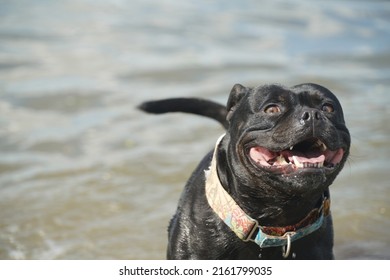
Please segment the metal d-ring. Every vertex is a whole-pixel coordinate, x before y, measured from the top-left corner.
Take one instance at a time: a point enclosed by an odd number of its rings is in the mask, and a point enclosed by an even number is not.
[[[287,258],[289,256],[291,248],[291,237],[290,233],[286,233],[287,237],[287,243],[285,247],[283,247],[283,255],[282,253],[283,258]]]

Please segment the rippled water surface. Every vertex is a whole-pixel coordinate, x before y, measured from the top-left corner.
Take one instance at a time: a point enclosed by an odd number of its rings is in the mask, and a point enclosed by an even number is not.
[[[217,123],[204,118],[175,114],[157,117],[144,114],[136,110],[136,105],[144,100],[180,96],[197,96],[225,103],[232,86],[236,83],[252,86],[268,83],[291,85],[307,82],[319,83],[333,91],[341,101],[353,141],[350,159],[331,189],[335,232],[335,257],[342,259],[390,259],[390,196],[388,159],[389,155],[390,109],[390,3],[386,1],[248,1],[153,1],[97,0],[38,1],[2,0],[0,7],[0,259],[164,259],[167,240],[167,223],[174,212],[182,188],[193,169],[223,131]]]

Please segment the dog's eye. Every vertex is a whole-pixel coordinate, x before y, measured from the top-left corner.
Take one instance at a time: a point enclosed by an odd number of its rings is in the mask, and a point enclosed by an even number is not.
[[[274,104],[270,104],[272,105],[267,105],[269,106],[265,107],[264,112],[268,114],[273,114],[282,112],[281,111],[281,110],[279,106]]]
[[[334,108],[332,104],[326,103],[322,106],[322,111],[329,113],[330,113],[334,112]]]

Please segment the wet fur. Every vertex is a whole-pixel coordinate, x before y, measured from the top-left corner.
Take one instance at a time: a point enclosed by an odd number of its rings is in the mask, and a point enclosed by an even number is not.
[[[315,84],[304,84],[289,88],[277,85],[262,86],[254,89],[236,85],[232,90],[226,107],[210,101],[196,98],[180,98],[152,101],[141,104],[140,109],[150,113],[186,112],[209,117],[218,121],[228,130],[217,153],[219,179],[224,187],[238,204],[252,217],[258,220],[260,224],[281,226],[293,224],[302,219],[309,211],[317,206],[323,192],[329,192],[329,187],[340,171],[349,154],[350,136],[344,122],[341,106],[335,96],[327,89]],[[180,199],[177,210],[169,225],[167,259],[282,259],[282,247],[261,248],[253,242],[242,242],[225,224],[210,207],[205,196],[205,177],[204,172],[210,165],[212,152],[209,152],[202,160],[187,182]],[[334,173],[328,176],[316,176],[309,174],[298,179],[281,177],[270,173],[258,174],[252,172],[240,159],[243,155],[234,151],[233,147],[239,147],[242,134],[254,127],[259,127],[258,138],[268,145],[276,145],[267,134],[271,130],[286,142],[279,145],[289,145],[290,137],[299,131],[303,136],[309,131],[322,137],[335,139],[333,145],[343,146],[345,150],[343,161]],[[288,258],[307,259],[333,259],[333,231],[331,214],[325,220],[320,229],[292,243],[292,253]],[[318,125],[324,132],[311,130],[314,128],[301,127],[295,118],[300,118],[303,108],[311,108],[317,104],[319,98],[326,98],[332,101],[338,111],[331,118],[322,120]],[[289,103],[286,113],[277,120],[261,118],[261,114],[256,111],[265,99],[272,99],[272,96],[279,96],[279,102],[287,98],[299,103],[293,106]]]

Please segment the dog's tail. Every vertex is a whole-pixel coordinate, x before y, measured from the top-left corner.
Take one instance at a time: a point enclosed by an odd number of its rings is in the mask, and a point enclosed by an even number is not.
[[[228,123],[226,119],[227,112],[226,107],[218,103],[208,100],[197,98],[172,98],[168,99],[165,99],[149,101],[143,103],[138,106],[139,109],[146,112],[156,114],[160,114],[172,112],[179,112],[190,113],[211,118],[217,121],[222,124],[225,129],[229,128],[228,127]]]

